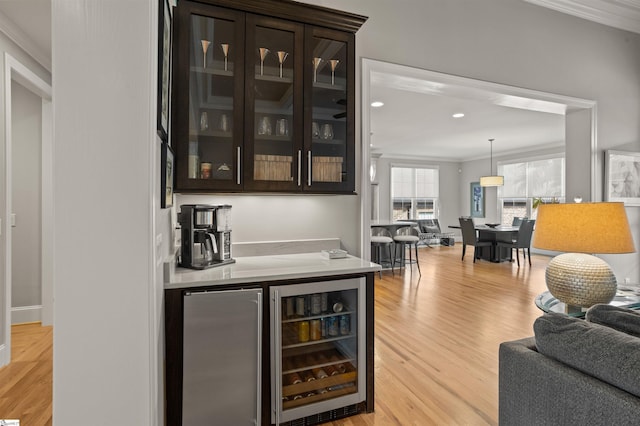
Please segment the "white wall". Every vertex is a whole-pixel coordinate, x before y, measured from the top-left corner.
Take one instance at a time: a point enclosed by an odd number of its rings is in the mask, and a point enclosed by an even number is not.
[[[359,56],[487,81],[596,101],[598,117],[597,128],[598,154],[597,185],[596,192],[601,200],[603,150],[624,146],[631,150],[640,151],[640,77],[640,35],[615,29],[520,1],[506,0],[469,1],[465,0],[399,0],[394,2],[363,0],[351,0],[347,4],[340,0],[302,0],[309,3],[350,11],[370,17],[357,34],[356,52]],[[640,282],[640,252],[633,255],[620,255],[606,257],[619,277],[628,273],[635,282]],[[567,170],[583,171],[587,166],[582,155],[572,156],[572,150],[579,148],[572,144],[567,153]],[[571,192],[584,190],[583,173],[568,175],[567,187]],[[637,224],[640,219],[640,208],[626,208],[630,221]],[[640,226],[633,229],[636,246],[640,248]],[[589,150],[589,141],[584,139],[584,148]]]
[[[18,61],[26,66],[44,80],[50,83],[52,75],[12,41],[2,32],[3,28],[0,28],[0,81],[5,81],[5,52],[9,54]],[[3,350],[7,342],[5,335],[5,330],[8,326],[6,322],[5,302],[0,303],[0,361],[4,358],[3,354]],[[0,120],[0,164],[4,164],[5,160],[5,131],[4,114],[2,114]],[[0,175],[0,212],[4,212],[6,208],[4,201],[6,197],[5,191],[6,183],[4,170]],[[5,233],[0,236],[0,259],[6,259],[5,246],[6,244]],[[6,291],[3,272],[0,276],[0,294],[4,295]],[[4,84],[0,84],[0,97],[3,106],[6,96]],[[5,271],[8,265],[0,264],[0,270]],[[4,221],[4,217],[0,218]]]
[[[12,100],[12,209],[16,217],[16,225],[12,230],[12,308],[34,306],[42,304],[41,279],[41,175],[42,103],[41,98],[14,81],[11,88]],[[39,320],[39,312],[36,317],[32,320]]]
[[[127,424],[132,425],[152,425],[164,423],[158,390],[162,387],[158,355],[161,313],[158,303],[162,296],[162,287],[156,280],[158,265],[155,250],[156,235],[154,223],[159,199],[158,144],[156,136],[157,2],[141,0],[96,1],[92,0],[53,0],[52,11],[53,44],[54,172],[55,197],[54,206],[55,252],[54,291],[53,424],[59,426]]]

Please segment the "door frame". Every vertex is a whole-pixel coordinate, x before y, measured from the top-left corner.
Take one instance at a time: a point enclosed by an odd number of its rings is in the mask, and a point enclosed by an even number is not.
[[[12,206],[12,111],[11,107],[12,101],[11,88],[12,80],[21,85],[42,99],[42,136],[41,140],[42,156],[41,196],[42,200],[41,208],[42,234],[41,273],[42,303],[41,320],[43,325],[51,325],[53,321],[53,205],[53,132],[52,87],[28,68],[8,53],[4,53],[4,91],[5,95],[4,104],[5,137],[4,150],[4,211],[0,216],[4,218],[0,227],[0,231],[4,238],[4,257],[0,261],[4,268],[4,310],[5,340],[4,345],[0,346],[0,366],[8,364],[11,359],[11,318],[12,314],[11,303],[12,272],[11,268],[12,254],[11,218]]]

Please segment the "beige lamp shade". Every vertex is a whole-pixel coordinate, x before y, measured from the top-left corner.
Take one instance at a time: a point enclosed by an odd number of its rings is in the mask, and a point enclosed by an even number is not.
[[[480,177],[480,186],[483,187],[494,187],[503,186],[504,184],[504,176],[484,176]]]
[[[634,244],[623,203],[611,202],[604,202],[600,203],[546,204],[539,205],[536,221],[536,229],[533,242],[533,246],[537,248],[554,251],[597,254],[614,253],[631,253],[635,252]]]

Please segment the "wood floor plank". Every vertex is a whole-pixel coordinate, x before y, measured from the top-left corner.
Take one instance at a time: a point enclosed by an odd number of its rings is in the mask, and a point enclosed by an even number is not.
[[[360,415],[328,423],[332,426],[432,425],[496,425],[498,416],[498,346],[502,342],[532,335],[532,323],[542,313],[534,306],[534,297],[545,290],[544,273],[549,258],[534,255],[532,268],[525,261],[519,269],[515,263],[472,262],[471,255],[461,262],[461,244],[451,247],[420,248],[419,252],[422,277],[414,266],[394,275],[385,271],[381,280],[376,274],[375,293],[375,413]],[[0,370],[0,418],[18,418],[27,426],[51,425],[52,385],[52,328],[29,324],[12,327],[12,364]]]

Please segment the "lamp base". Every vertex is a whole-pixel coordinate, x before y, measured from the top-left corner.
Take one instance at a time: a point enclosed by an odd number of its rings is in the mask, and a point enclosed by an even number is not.
[[[586,308],[599,303],[608,303],[614,298],[617,288],[616,278],[608,264],[601,259],[591,255],[576,253],[566,253],[557,256],[552,259],[547,267],[545,276],[548,289],[553,296],[566,304]]]

